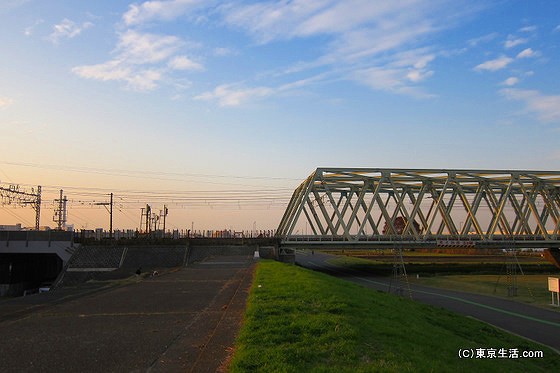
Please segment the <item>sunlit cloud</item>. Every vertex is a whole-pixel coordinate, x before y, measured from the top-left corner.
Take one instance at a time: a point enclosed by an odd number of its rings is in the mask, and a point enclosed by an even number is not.
[[[505,88],[500,91],[507,99],[519,101],[523,102],[525,105],[525,109],[529,112],[535,113],[537,115],[538,119],[544,122],[556,122],[560,123],[560,95],[545,95],[536,90],[528,90],[512,88]]]
[[[60,23],[53,26],[53,32],[49,35],[48,40],[55,44],[59,43],[60,39],[70,39],[75,37],[81,34],[83,30],[93,27],[93,23],[89,22],[85,22],[80,25],[68,19],[63,19]]]
[[[500,70],[506,67],[515,60],[511,58],[506,56],[501,56],[501,57],[491,60],[485,62],[478,65],[474,68],[474,70],[479,71],[495,71]]]

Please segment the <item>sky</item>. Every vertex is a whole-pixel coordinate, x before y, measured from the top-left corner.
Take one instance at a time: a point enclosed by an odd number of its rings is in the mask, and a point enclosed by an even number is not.
[[[0,9],[0,187],[18,186],[27,192],[41,184],[43,191],[41,225],[55,227],[53,216],[60,188],[68,198],[68,223],[79,229],[109,228],[109,216],[103,205],[114,194],[113,226],[117,229],[134,229],[140,226],[142,210],[148,203],[156,213],[168,206],[167,229],[275,230],[294,189],[318,167],[341,167],[558,170],[560,165],[560,2],[553,0],[407,0],[393,1],[355,0],[230,1],[190,0],[133,1],[1,0]],[[34,225],[34,210],[0,201],[0,224]]]

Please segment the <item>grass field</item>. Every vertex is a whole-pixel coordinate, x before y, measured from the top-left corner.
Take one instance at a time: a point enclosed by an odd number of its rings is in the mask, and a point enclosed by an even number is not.
[[[547,263],[532,263],[525,258],[525,263],[522,257],[519,261],[526,275],[521,275],[519,270],[517,277],[517,297],[508,297],[508,281],[503,263],[494,263],[490,261],[483,263],[468,263],[473,259],[460,255],[456,257],[438,254],[431,254],[435,258],[446,258],[447,262],[431,263],[420,263],[409,259],[405,265],[410,283],[502,297],[506,297],[511,300],[533,304],[538,306],[547,307],[551,302],[547,279],[549,277],[560,277],[560,270]],[[392,260],[385,262],[376,261],[375,258],[369,259],[358,257],[340,255],[330,260],[329,263],[364,272],[390,276],[392,272]]]
[[[548,276],[559,277],[559,274],[553,275],[538,275],[532,274],[523,276],[518,273],[517,280],[517,296],[512,297],[508,297],[508,283],[506,275],[463,275],[422,277],[418,278],[410,275],[410,283],[436,287],[501,297],[507,297],[512,300],[547,307],[551,304],[551,297],[548,288]]]
[[[550,350],[477,321],[440,309],[420,304],[398,297],[364,288],[358,285],[294,266],[271,261],[261,261],[258,266],[248,303],[244,324],[237,341],[236,349],[230,368],[231,372],[462,372],[545,372],[560,371],[560,356]],[[479,349],[504,349],[509,355],[510,349],[518,349],[520,354],[524,351],[543,351],[544,358],[503,358],[459,359],[459,349]]]

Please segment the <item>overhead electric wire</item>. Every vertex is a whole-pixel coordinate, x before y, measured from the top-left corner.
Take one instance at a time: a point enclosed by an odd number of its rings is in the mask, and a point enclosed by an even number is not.
[[[0,164],[55,170],[71,172],[75,172],[93,174],[98,174],[123,177],[171,181],[193,181],[189,179],[196,178],[225,179],[254,180],[281,180],[300,181],[300,179],[278,177],[225,175],[186,173],[138,170],[107,169],[103,169],[87,167],[77,167],[57,165],[49,165],[19,162],[14,162],[0,161]],[[230,183],[221,183],[197,180],[196,183],[223,185],[251,186],[253,185]],[[179,179],[156,177],[158,176],[182,177]]]

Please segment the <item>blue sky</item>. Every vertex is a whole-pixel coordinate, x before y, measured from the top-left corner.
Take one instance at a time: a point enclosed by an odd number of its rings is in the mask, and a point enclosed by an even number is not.
[[[166,198],[172,199],[169,220],[172,227],[182,228],[194,224],[200,229],[275,229],[292,190],[317,167],[464,168],[558,170],[560,163],[560,86],[560,4],[556,1],[516,1],[406,0],[393,2],[365,0],[247,1],[199,1],[195,0],[129,1],[5,0],[0,3],[1,42],[0,75],[0,180],[3,184],[44,185],[47,206],[59,188],[65,189],[71,198],[69,222],[78,228],[106,226],[106,211],[91,204],[113,190],[123,201],[115,224],[117,228],[136,227],[142,204],[151,203],[160,208]],[[32,221],[32,211],[3,207],[0,214],[6,224]],[[41,222],[53,226],[48,206]]]

